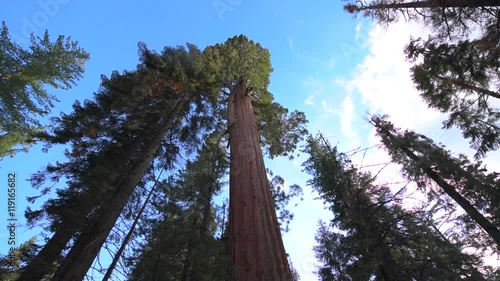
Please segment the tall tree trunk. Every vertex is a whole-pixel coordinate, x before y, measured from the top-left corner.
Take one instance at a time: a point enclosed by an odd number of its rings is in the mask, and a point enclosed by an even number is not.
[[[63,219],[61,225],[50,239],[31,262],[27,266],[23,271],[17,280],[18,281],[28,281],[41,280],[44,276],[48,274],[51,268],[76,232],[84,226],[88,220],[87,215],[102,201],[105,194],[100,194],[103,196],[93,195],[91,198],[95,200],[94,204],[89,204],[89,202],[79,202],[72,210],[80,215],[76,216],[72,216],[68,219]],[[129,168],[125,163],[130,160],[134,152],[138,150],[139,145],[143,142],[143,138],[138,138],[137,140],[123,148],[122,152],[116,159],[116,167],[120,167],[119,176],[119,180],[124,178]]]
[[[53,281],[81,281],[85,276],[87,272],[115,224],[123,209],[133,193],[136,186],[140,181],[155,155],[162,141],[171,125],[171,121],[176,117],[188,101],[179,101],[169,115],[161,118],[161,126],[154,134],[153,138],[146,148],[141,154],[140,158],[121,183],[108,201],[99,210],[91,219],[76,241],[52,280]]]
[[[423,161],[407,147],[403,144],[398,144],[399,148],[411,159],[416,163],[420,163],[419,165],[426,175],[442,188],[444,192],[454,200],[471,218],[473,220],[490,236],[499,247],[500,245],[500,230],[482,214],[465,198],[457,191],[455,187],[451,185],[444,179],[433,169]],[[393,143],[395,143],[393,134],[387,130],[383,130],[383,133],[391,139]]]
[[[233,87],[229,98],[228,109],[228,124],[230,151],[230,197],[229,220],[230,237],[229,243],[232,262],[232,280],[245,281],[291,281],[292,277],[284,248],[266,173],[257,128],[250,97],[247,93],[248,89],[245,83],[241,82]]]

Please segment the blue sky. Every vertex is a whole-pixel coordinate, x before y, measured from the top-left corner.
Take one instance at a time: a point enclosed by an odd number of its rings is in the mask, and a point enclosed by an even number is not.
[[[47,29],[54,40],[59,35],[70,36],[91,54],[84,77],[73,90],[56,93],[60,101],[50,116],[57,116],[61,112],[70,112],[72,103],[76,100],[89,99],[98,88],[101,74],[109,75],[113,70],[132,70],[138,64],[137,43],[142,40],[151,49],[160,50],[164,47],[192,43],[201,48],[223,42],[229,37],[244,34],[270,50],[274,70],[269,88],[279,102],[290,109],[304,111],[310,121],[309,128],[311,133],[323,132],[334,144],[338,143],[343,150],[370,146],[377,143],[371,128],[362,118],[367,113],[380,112],[390,114],[399,126],[418,130],[461,151],[467,151],[467,146],[454,131],[444,132],[439,129],[442,116],[437,112],[427,109],[414,89],[408,76],[408,64],[404,60],[402,50],[410,35],[426,35],[422,27],[405,23],[397,24],[386,29],[374,26],[368,20],[354,19],[343,11],[341,1],[264,1],[233,0],[181,1],[107,1],[43,0],[39,1],[7,1],[1,4],[0,19],[5,21],[15,41],[26,47],[28,34],[32,32],[40,36]],[[305,189],[305,200],[294,210],[295,216],[289,233],[284,234],[285,247],[303,280],[318,280],[313,274],[315,261],[312,250],[318,220],[330,218],[321,203],[306,185],[307,178],[300,165],[306,157],[302,156],[293,161],[282,159],[267,160],[266,165],[290,184],[297,183]],[[18,154],[15,158],[2,160],[0,178],[6,181],[7,173],[12,171],[18,174],[18,217],[21,222],[26,204],[25,196],[37,194],[25,179],[48,164],[64,160],[61,148],[55,148],[44,154],[39,146],[35,146],[26,154]],[[384,162],[388,158],[381,150],[369,154],[360,165]],[[22,227],[18,229],[17,242],[24,241],[41,230],[28,231]],[[392,167],[384,178],[390,182],[399,180],[397,167]],[[0,231],[0,253],[6,253],[6,232]],[[0,212],[0,221],[6,224],[6,209]],[[6,202],[6,192],[0,192],[0,202]],[[499,164],[491,160],[491,165]]]

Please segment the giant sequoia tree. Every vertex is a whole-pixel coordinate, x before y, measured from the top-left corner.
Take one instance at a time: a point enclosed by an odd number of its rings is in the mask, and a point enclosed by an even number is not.
[[[347,155],[339,152],[321,137],[317,138],[310,137],[306,151],[310,156],[305,165],[305,170],[313,176],[309,184],[317,191],[327,207],[333,212],[334,216],[330,224],[321,223],[316,239],[319,245],[315,247],[316,254],[322,263],[317,272],[321,280],[329,281],[338,280],[354,280],[358,281],[369,280],[399,281],[410,280],[485,280],[481,273],[477,270],[478,258],[461,252],[461,247],[449,241],[437,228],[433,223],[431,215],[427,215],[425,211],[417,209],[406,210],[400,206],[401,195],[391,194],[388,187],[375,184],[376,178],[369,173],[360,171],[352,165]]]
[[[260,144],[267,148],[270,156],[288,155],[306,132],[303,127],[306,121],[302,112],[288,114],[288,110],[273,101],[273,96],[266,90],[271,70],[269,52],[242,35],[206,49],[202,54],[195,46],[164,49],[160,55],[141,47],[141,63],[136,71],[119,74],[115,72],[110,79],[103,78],[101,90],[96,94],[95,101],[75,104],[73,113],[56,119],[53,132],[38,135],[50,144],[72,144],[72,149],[67,150],[68,162],[48,166],[46,170],[35,175],[32,180],[35,186],[43,187],[48,178],[52,182],[64,177],[68,179],[67,188],[58,190],[58,197],[48,200],[41,211],[28,210],[27,215],[31,221],[45,217],[51,220],[50,230],[55,234],[25,270],[20,280],[38,280],[47,275],[47,268],[59,258],[68,243],[73,239],[73,244],[51,280],[82,280],[137,186],[145,184],[144,175],[155,168],[151,163],[156,158],[162,163],[167,164],[177,157],[179,140],[193,140],[199,137],[197,128],[220,128],[220,119],[226,119],[230,148],[230,171],[231,201],[229,225],[231,235],[230,246],[233,262],[233,276],[239,280],[292,280],[279,229]],[[190,279],[196,263],[188,258],[183,264],[183,279]],[[195,251],[195,244],[191,241],[187,248]],[[213,111],[207,111],[212,105],[216,105]],[[44,188],[42,194],[50,189]]]
[[[290,281],[292,277],[283,244],[274,205],[265,170],[261,146],[267,148],[271,157],[288,154],[294,149],[296,144],[306,132],[303,126],[306,121],[302,112],[287,114],[288,110],[273,101],[273,97],[267,90],[271,70],[272,70],[269,51],[242,35],[228,39],[225,43],[206,48],[204,53],[211,58],[209,62],[221,84],[221,94],[227,96],[226,112],[230,151],[230,196],[229,219],[229,244],[232,263],[232,278],[241,281],[261,280],[266,281]]]
[[[79,47],[77,42],[71,41],[70,37],[59,36],[55,42],[51,42],[47,31],[42,38],[31,36],[30,50],[24,49],[12,41],[6,25],[3,21],[0,30],[0,159],[6,156],[11,156],[21,150],[26,151],[30,145],[34,143],[34,134],[42,129],[37,119],[41,116],[48,114],[53,106],[53,102],[58,99],[47,91],[46,86],[51,86],[56,89],[70,89],[83,74],[86,62],[89,58],[89,54]]]

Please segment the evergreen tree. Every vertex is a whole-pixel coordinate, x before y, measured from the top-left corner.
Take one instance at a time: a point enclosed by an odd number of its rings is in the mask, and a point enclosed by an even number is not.
[[[176,130],[191,110],[196,99],[201,100],[205,97],[209,99],[213,93],[206,91],[209,81],[201,81],[206,77],[201,67],[201,54],[195,46],[189,45],[189,51],[182,47],[176,48],[165,48],[161,56],[146,52],[145,65],[155,63],[148,60],[152,57],[161,57],[165,64],[158,65],[156,70],[163,74],[163,81],[157,81],[157,85],[161,85],[160,92],[147,92],[158,97],[157,102],[148,104],[143,112],[145,119],[138,125],[146,135],[136,158],[127,173],[118,183],[109,197],[105,198],[99,209],[90,217],[88,222],[74,243],[52,280],[79,280],[83,279],[125,206],[131,197],[136,186],[141,180],[156,155],[166,160],[175,158],[178,149],[170,150],[162,144],[172,128]]]
[[[164,183],[162,187],[163,195],[158,194],[153,204],[157,209],[144,220],[142,224],[139,237],[145,236],[147,242],[140,248],[135,250],[135,256],[127,258],[133,267],[131,280],[179,280],[183,281],[194,280],[229,280],[229,270],[230,266],[227,245],[227,233],[223,230],[225,226],[224,220],[216,217],[217,206],[213,204],[213,197],[219,195],[222,187],[226,183],[222,181],[227,172],[227,153],[220,144],[206,144],[192,162],[188,161],[184,170]],[[284,189],[284,180],[276,175],[269,183],[273,199],[275,203],[279,221],[286,231],[289,221],[293,216],[287,208],[290,199],[301,194],[301,188],[297,186],[291,186],[287,193]],[[295,271],[293,280],[298,280],[298,275]]]
[[[147,241],[142,248],[136,250],[136,257],[130,260],[133,268],[130,280],[180,280],[185,281],[192,280],[228,280],[229,264],[225,244],[216,236],[217,222],[215,215],[216,207],[213,202],[214,196],[219,194],[224,183],[222,179],[227,169],[227,161],[224,148],[217,143],[207,143],[199,152],[195,159],[186,163],[185,169],[181,171],[175,176],[171,176],[161,187],[162,192],[158,194],[154,204],[156,209],[157,218],[153,217],[144,220],[140,231],[145,237]]]
[[[500,111],[493,105],[500,97],[500,88],[496,84],[499,78],[498,70],[500,66],[500,32],[491,32],[479,39],[473,40],[464,40],[457,43],[437,43],[432,38],[425,42],[419,39],[411,42],[406,49],[408,57],[411,61],[421,61],[412,67],[411,71],[413,80],[422,97],[428,105],[450,115],[444,124],[445,129],[455,126],[461,129],[465,138],[470,138],[472,147],[477,150],[476,158],[484,156],[488,151],[495,150],[500,146]]]
[[[471,162],[463,155],[454,158],[451,153],[424,136],[410,131],[401,132],[384,118],[373,116],[371,122],[375,127],[385,147],[395,162],[401,164],[403,174],[410,179],[415,181],[431,195],[441,193],[430,190],[430,182],[434,182],[440,189],[457,203],[467,214],[464,222],[474,222],[487,233],[494,243],[500,246],[500,229],[496,226],[500,225],[499,199],[499,174],[495,172],[488,172],[486,168],[482,166],[480,162],[476,163]],[[481,243],[488,245],[490,241]]]
[[[182,47],[165,49],[162,55],[152,54],[141,44],[142,63],[136,72],[114,73],[110,79],[103,77],[102,88],[96,95],[95,101],[86,101],[83,106],[77,102],[74,106],[74,112],[56,119],[53,134],[40,134],[49,144],[72,143],[72,149],[66,152],[68,162],[49,165],[46,170],[35,175],[32,180],[33,186],[42,187],[47,179],[54,181],[64,177],[68,179],[67,188],[58,190],[58,198],[47,200],[42,211],[28,211],[27,215],[30,222],[47,216],[51,222],[50,230],[55,234],[40,252],[19,280],[39,280],[50,263],[58,256],[76,233],[81,241],[98,233],[91,232],[88,236],[82,236],[84,229],[90,230],[89,225],[91,221],[95,223],[100,214],[118,216],[135,188],[150,167],[150,163],[155,156],[161,158],[165,165],[174,160],[178,150],[176,143],[168,140],[180,139],[180,134],[189,139],[191,133],[181,128],[183,117],[188,117],[195,95],[203,96],[209,88],[208,83],[203,84],[196,80],[196,75],[200,75],[198,61],[202,55],[195,46],[189,45],[189,51]],[[86,264],[82,263],[78,268],[70,265],[75,258],[66,257],[56,277],[69,267],[73,270],[79,270],[82,279],[100,248],[100,246],[85,254]],[[98,239],[101,246],[114,224],[112,217]],[[191,125],[196,125],[196,120],[192,120]],[[170,137],[164,141],[165,134]],[[151,63],[152,58],[158,59]]]
[[[37,118],[48,114],[57,98],[46,90],[45,86],[51,86],[56,89],[70,89],[83,74],[85,62],[89,59],[89,54],[79,47],[77,42],[71,41],[70,37],[59,36],[55,42],[51,42],[47,30],[42,38],[32,35],[29,50],[24,49],[11,40],[6,23],[2,21],[2,26],[0,30],[0,159],[6,156],[11,156],[21,150],[27,151],[29,146],[34,143],[33,134],[43,130]]]
[[[269,50],[241,35],[228,39],[225,43],[206,48],[204,52],[210,59],[209,66],[221,84],[221,93],[227,97],[227,104],[222,105],[228,110],[223,114],[227,119],[227,130],[229,135],[230,157],[230,174],[229,243],[232,266],[232,278],[241,281],[259,280],[266,281],[290,281],[292,277],[284,248],[264,165],[261,143],[269,153],[270,157],[289,154],[306,132],[303,126],[307,120],[302,112],[294,112],[288,115],[288,110],[273,101],[273,96],[267,91],[271,69]]]
[[[376,178],[369,173],[360,171],[352,165],[347,155],[339,152],[321,137],[315,138],[310,137],[306,150],[310,155],[309,159],[304,163],[305,169],[313,178],[308,182],[319,194],[324,203],[335,215],[330,224],[321,223],[316,238],[318,245],[314,249],[317,256],[323,264],[319,267],[317,272],[321,280],[382,280],[387,281],[422,280],[486,280],[476,268],[479,260],[475,257],[462,253],[459,245],[453,244],[443,236],[420,209],[406,210],[400,206],[401,196],[392,194],[387,186],[375,185]]]
[[[473,31],[475,26],[482,28],[489,27],[498,28],[499,12],[500,4],[495,0],[378,0],[372,1],[356,0],[344,5],[344,10],[352,14],[357,14],[361,13],[364,17],[371,17],[381,24],[389,24],[402,18],[409,21],[417,21],[423,23],[432,28],[438,38],[458,38],[469,35]]]
[[[344,6],[345,10],[351,13],[359,13],[373,18],[380,23],[389,24],[401,18],[427,24],[434,31],[428,40],[412,39],[405,49],[409,60],[415,64],[411,70],[413,81],[427,105],[450,115],[444,123],[444,128],[457,127],[461,129],[464,137],[470,139],[471,147],[477,150],[476,158],[484,157],[487,152],[498,149],[500,130],[499,118],[500,112],[493,104],[500,98],[500,89],[498,85],[498,70],[500,63],[500,2],[493,0],[452,0],[448,1],[434,0],[411,1],[403,0],[376,0],[368,4],[364,1],[355,1]],[[469,39],[473,32],[479,33],[478,37],[474,34],[475,39]]]
[[[40,246],[36,244],[37,236],[36,236],[23,243],[18,247],[14,247],[10,248],[8,253],[4,256],[0,257],[0,279],[6,281],[13,281],[17,279],[19,275],[24,269],[27,263],[31,261],[35,255],[39,247]]]

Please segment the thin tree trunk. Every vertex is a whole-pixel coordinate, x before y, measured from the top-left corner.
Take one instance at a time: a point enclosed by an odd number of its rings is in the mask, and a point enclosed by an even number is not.
[[[500,99],[500,93],[496,92],[483,88],[468,84],[460,80],[439,76],[437,76],[437,78],[451,83],[464,89],[475,91],[479,93],[481,95],[485,95],[490,96],[497,99]]]
[[[105,275],[102,280],[102,281],[106,281],[110,278],[113,271],[116,266],[130,239],[131,238],[136,226],[138,223],[141,216],[149,202],[150,199],[156,186],[159,179],[159,175],[158,178],[155,182],[142,205],[130,229],[121,245],[119,249],[115,255],[112,262],[109,267]],[[160,174],[161,176],[161,171]]]
[[[440,186],[446,194],[448,194],[457,204],[461,206],[464,210],[482,229],[488,233],[490,237],[494,240],[496,244],[500,246],[500,230],[477,210],[471,203],[458,192],[457,193],[456,188],[447,183],[440,175],[429,166],[422,162],[419,156],[415,155],[409,148],[399,144],[399,148],[411,159],[416,163],[420,163],[419,165],[426,174],[430,178]],[[384,134],[386,134],[394,143],[394,137],[391,132],[384,130]]]
[[[229,220],[230,238],[229,242],[232,261],[232,280],[245,281],[291,281],[292,277],[284,248],[266,173],[255,119],[248,90],[244,83],[240,82],[233,88],[229,98],[228,111],[228,124],[230,151],[230,199]]]
[[[179,101],[168,117],[163,119],[162,126],[155,134],[145,151],[141,153],[140,158],[122,182],[117,188],[112,197],[92,218],[85,229],[83,230],[55,275],[52,281],[81,281],[85,276],[87,272],[115,224],[124,207],[129,200],[137,184],[139,183],[161,144],[163,139],[171,125],[171,120],[177,116],[188,100],[183,101]]]
[[[426,1],[419,1],[399,3],[390,3],[386,4],[384,3],[360,7],[356,10],[371,10],[384,9],[419,8],[442,8],[446,7],[455,8],[474,8],[494,6],[500,6],[500,2],[497,0],[428,0]]]

